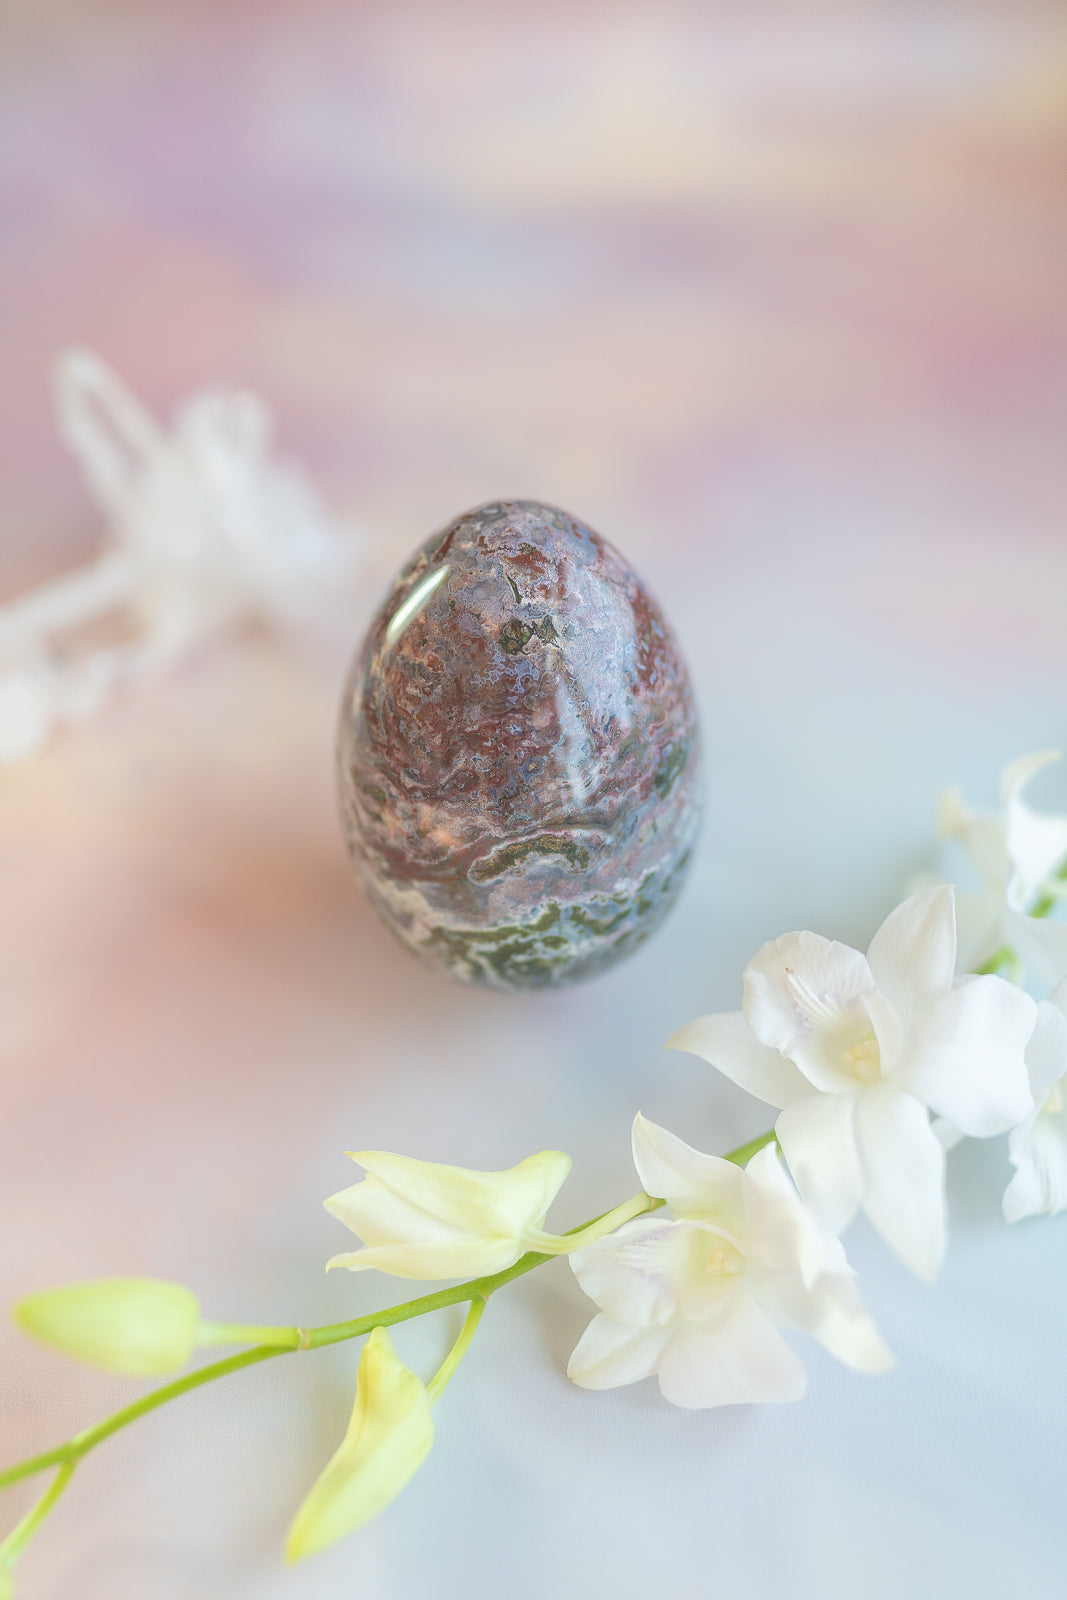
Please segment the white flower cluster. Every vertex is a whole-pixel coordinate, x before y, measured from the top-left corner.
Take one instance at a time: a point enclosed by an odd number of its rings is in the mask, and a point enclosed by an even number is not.
[[[1025,781],[1053,756],[1047,752],[1011,763],[1002,776],[1003,814],[976,814],[953,794],[940,807],[941,832],[961,839],[984,883],[965,903],[968,965],[985,969],[957,977],[956,895],[951,886],[937,886],[909,898],[888,917],[864,954],[810,932],[790,933],[764,945],[745,969],[742,1010],[697,1018],[668,1042],[703,1057],[738,1085],[778,1109],[775,1136],[799,1192],[796,1196],[771,1149],[762,1149],[741,1173],[637,1118],[634,1131],[634,1162],[647,1191],[668,1201],[676,1220],[642,1219],[571,1257],[579,1281],[601,1309],[572,1356],[569,1375],[585,1387],[608,1387],[657,1373],[665,1398],[687,1406],[792,1398],[803,1389],[803,1373],[776,1329],[801,1327],[857,1369],[879,1370],[889,1357],[862,1310],[837,1237],[861,1208],[901,1261],[926,1281],[940,1269],[947,1241],[946,1147],[962,1136],[984,1138],[1010,1130],[1009,1155],[1016,1170],[1003,1199],[1006,1220],[1067,1209],[1067,978],[1040,1004],[990,968],[1067,969],[1067,927],[1045,918],[1066,891],[1067,818],[1034,812],[1020,798]]]
[[[746,1164],[701,1153],[639,1114],[633,1128],[633,1160],[644,1191],[671,1213],[635,1216],[611,1232],[560,1237],[540,1231],[547,1209],[567,1174],[567,1158],[547,1151],[505,1174],[474,1173],[373,1153],[356,1156],[370,1175],[326,1205],[365,1240],[365,1248],[330,1263],[426,1278],[506,1271],[525,1251],[569,1252],[577,1280],[599,1309],[571,1357],[568,1375],[582,1387],[608,1388],[657,1374],[665,1398],[686,1407],[794,1399],[804,1391],[804,1371],[781,1330],[803,1330],[856,1370],[883,1371],[893,1360],[861,1303],[839,1236],[861,1209],[904,1265],[929,1282],[942,1265],[947,1239],[946,1148],[957,1139],[1011,1133],[1009,1153],[1016,1171],[1003,1200],[1007,1220],[1067,1207],[1067,979],[1041,1003],[990,967],[1048,963],[1064,946],[1067,927],[1043,920],[1066,886],[1056,873],[1067,858],[1067,819],[1036,814],[1019,797],[1024,780],[1050,757],[1014,762],[1004,775],[1004,814],[993,818],[973,813],[955,796],[941,803],[942,829],[962,839],[984,880],[983,892],[968,903],[968,955],[986,970],[957,976],[956,893],[948,884],[927,889],[896,907],[863,953],[805,930],[765,943],[745,969],[742,1010],[698,1018],[675,1034],[669,1045],[693,1052],[778,1111],[774,1131]]]

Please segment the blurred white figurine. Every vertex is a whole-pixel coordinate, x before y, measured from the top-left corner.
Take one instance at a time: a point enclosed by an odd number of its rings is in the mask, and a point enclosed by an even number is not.
[[[109,535],[98,559],[0,608],[0,764],[24,760],[42,745],[58,723],[79,721],[92,714],[115,688],[158,672],[208,633],[252,617],[285,629],[308,623],[354,572],[358,539],[331,521],[300,474],[269,459],[270,417],[261,399],[248,392],[206,392],[195,396],[178,412],[172,432],[165,432],[113,372],[88,351],[70,350],[60,357],[55,374],[59,430],[82,466],[89,492],[107,519]]]

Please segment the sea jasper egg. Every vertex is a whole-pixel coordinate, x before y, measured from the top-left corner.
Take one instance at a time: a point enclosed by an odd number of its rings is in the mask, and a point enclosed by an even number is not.
[[[507,989],[554,986],[597,973],[637,947],[661,921],[680,888],[699,823],[697,722],[687,673],[672,632],[642,583],[610,543],[566,513],[535,501],[502,501],[479,506],[431,537],[405,566],[371,624],[344,691],[338,751],[340,797],[349,847],[368,894],[394,932],[425,961],[461,980]]]

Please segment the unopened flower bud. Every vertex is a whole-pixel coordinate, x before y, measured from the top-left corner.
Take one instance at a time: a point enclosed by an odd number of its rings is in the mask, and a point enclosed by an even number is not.
[[[385,1152],[350,1152],[367,1171],[365,1179],[325,1201],[325,1208],[364,1240],[364,1249],[334,1256],[327,1265],[356,1271],[371,1268],[410,1279],[473,1277],[505,1270],[526,1251],[551,1247],[555,1237],[540,1232],[545,1215],[570,1170],[569,1155],[545,1150],[504,1171],[484,1172],[425,1162]]]
[[[187,1363],[195,1346],[200,1319],[198,1298],[184,1286],[152,1279],[131,1277],[95,1280],[44,1291],[23,1298],[14,1309],[15,1320],[30,1335],[73,1358],[102,1369],[133,1376],[157,1375],[174,1371]]]
[[[294,1518],[286,1546],[286,1559],[296,1561],[330,1545],[370,1520],[403,1489],[431,1449],[434,1433],[430,1403],[424,1383],[400,1362],[384,1327],[376,1327],[367,1338],[359,1363],[355,1404],[346,1436],[309,1492]]]

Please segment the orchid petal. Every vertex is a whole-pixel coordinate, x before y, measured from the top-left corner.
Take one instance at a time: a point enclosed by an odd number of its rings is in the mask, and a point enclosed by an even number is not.
[[[431,1163],[387,1152],[350,1152],[351,1158],[365,1168],[370,1177],[406,1202],[442,1222],[468,1231],[475,1222],[479,1228],[494,1222],[500,1232],[515,1232],[528,1225],[532,1216],[541,1221],[570,1171],[570,1157],[558,1151],[543,1151],[504,1171],[482,1171]]]
[[[848,1272],[824,1275],[811,1290],[801,1292],[797,1285],[783,1280],[760,1292],[759,1296],[778,1325],[795,1328],[814,1337],[838,1359],[855,1370],[874,1373],[889,1370],[894,1364],[894,1358],[864,1307],[854,1280]]]
[[[355,1251],[336,1254],[327,1260],[326,1271],[342,1268],[355,1272],[374,1269],[389,1275],[415,1280],[439,1280],[478,1277],[504,1270],[515,1263],[528,1247],[524,1243],[506,1239],[490,1240],[459,1238],[453,1243],[445,1246],[415,1242],[375,1245]]]
[[[1040,1112],[1022,1128],[1015,1130],[1009,1144],[1010,1157],[1017,1170],[1006,1189],[1003,1199],[1003,1213],[1009,1224],[1031,1215],[1054,1214],[1067,1208],[1067,1115],[1062,1111],[1053,1117]]]
[[[749,1279],[754,1294],[779,1326],[795,1327],[811,1334],[844,1363],[863,1371],[883,1371],[893,1364],[892,1357],[862,1303],[839,1240],[818,1227],[813,1214],[800,1202],[775,1151],[769,1146],[754,1157],[745,1170],[750,1219],[745,1238],[750,1258]]]
[[[589,1247],[571,1254],[572,1266],[582,1288],[610,1317],[629,1326],[664,1326],[680,1318],[715,1324],[723,1319],[737,1290],[742,1259],[730,1233],[708,1222],[646,1218],[627,1225]],[[728,1254],[734,1262],[735,1271],[724,1272],[721,1265]]]
[[[373,1268],[398,1276],[435,1279],[476,1276],[507,1268],[530,1246],[530,1235],[538,1231],[551,1202],[568,1173],[571,1159],[560,1152],[544,1151],[503,1172],[483,1172],[424,1162],[384,1152],[362,1152],[352,1155],[369,1174],[363,1180],[325,1201],[326,1208],[364,1241],[365,1250],[334,1257],[328,1265],[358,1270]]]
[[[741,1169],[731,1161],[698,1152],[673,1134],[638,1113],[634,1120],[632,1136],[633,1159],[639,1179],[646,1194],[667,1201],[677,1217],[696,1218],[714,1216],[736,1232],[743,1212]]]
[[[1011,870],[1011,864],[1006,845],[1004,823],[1001,816],[975,811],[967,805],[959,791],[950,789],[940,796],[937,813],[937,834],[940,839],[954,838],[959,840],[971,858],[987,889],[1001,899]]]
[[[1025,1052],[1025,1060],[1032,1094],[1036,1100],[1067,1073],[1067,1020],[1063,1008],[1063,1001],[1067,993],[1067,981],[1058,987],[1048,999],[1038,1004],[1036,1025]]]
[[[589,1389],[600,1390],[640,1381],[655,1372],[663,1351],[671,1337],[671,1329],[625,1326],[603,1312],[592,1319],[571,1356],[567,1369],[568,1377],[578,1385]]]
[[[1000,776],[1000,796],[1002,809],[1007,813],[1018,803],[1023,789],[1029,781],[1039,770],[1061,758],[1061,752],[1053,747],[1018,757],[1005,764]]]
[[[711,1331],[697,1323],[685,1324],[673,1334],[659,1361],[659,1385],[666,1400],[689,1409],[731,1404],[785,1401],[801,1398],[806,1385],[803,1367],[770,1318],[749,1294],[741,1293],[725,1323]]]
[[[964,980],[927,1012],[900,1086],[971,1137],[987,1137],[1003,1131],[1022,1120],[1033,1106],[1024,1053],[1038,1014],[1034,1001],[1019,988],[998,977],[990,975]]]
[[[776,1122],[776,1134],[791,1173],[804,1200],[813,1207],[822,1222],[834,1232],[841,1232],[854,1217],[864,1190],[855,1127],[856,1095],[813,1095],[783,1110]]]
[[[667,1047],[687,1051],[703,1058],[737,1085],[764,1102],[782,1108],[810,1091],[808,1083],[801,1072],[777,1050],[759,1042],[754,1036],[742,1011],[701,1016],[677,1031],[667,1042]]]
[[[570,1254],[571,1267],[583,1291],[614,1320],[632,1327],[664,1326],[679,1314],[679,1290],[686,1280],[692,1247],[692,1231],[668,1219],[644,1216],[622,1226],[614,1233]]]
[[[864,1177],[863,1206],[872,1223],[901,1261],[926,1282],[932,1280],[941,1266],[946,1242],[945,1153],[930,1124],[925,1108],[913,1097],[883,1084],[857,1097],[856,1130]]]
[[[844,1250],[838,1238],[818,1225],[812,1212],[802,1202],[775,1147],[771,1145],[758,1152],[745,1167],[746,1221],[744,1231],[746,1251],[750,1258],[750,1272],[798,1277],[806,1291],[825,1273],[848,1271]]]
[[[1067,976],[1056,985],[1047,997],[1047,1002],[1057,1008],[1067,1018]]]
[[[1058,751],[1046,751],[1018,759],[1007,766],[1002,776],[1002,799],[1005,816],[1005,840],[1013,870],[1007,885],[1007,902],[1012,909],[1025,912],[1042,891],[1044,883],[1067,856],[1067,817],[1034,811],[1021,800],[1021,791],[1032,775],[1059,756]]]
[[[908,898],[887,917],[873,938],[866,957],[878,988],[907,1027],[916,1012],[951,988],[955,969],[956,941],[954,892],[951,886],[941,885]]]
[[[427,1244],[446,1246],[466,1240],[469,1236],[465,1230],[410,1202],[373,1177],[369,1177],[329,1197],[324,1203],[325,1210],[361,1237],[369,1247],[417,1238]]]
[[[874,989],[864,996],[863,1003],[871,1022],[878,1049],[878,1066],[880,1077],[891,1077],[899,1071],[904,1056],[905,1030],[901,1017],[892,1003],[880,990]]]
[[[376,1327],[367,1338],[359,1363],[355,1404],[346,1435],[296,1512],[286,1548],[287,1560],[295,1561],[324,1548],[366,1523],[395,1498],[421,1464],[432,1446],[434,1431],[429,1399],[424,1384],[399,1361],[384,1327]]]
[[[828,1092],[850,1088],[851,1077],[841,1060],[846,1050],[870,1028],[861,997],[874,988],[874,980],[865,957],[850,947],[808,932],[787,934],[764,945],[744,970],[744,1016],[757,1040],[790,1058],[813,1085]]]
[[[931,1124],[936,1137],[946,1153],[956,1148],[966,1137],[949,1119],[935,1116],[932,1120]]]

